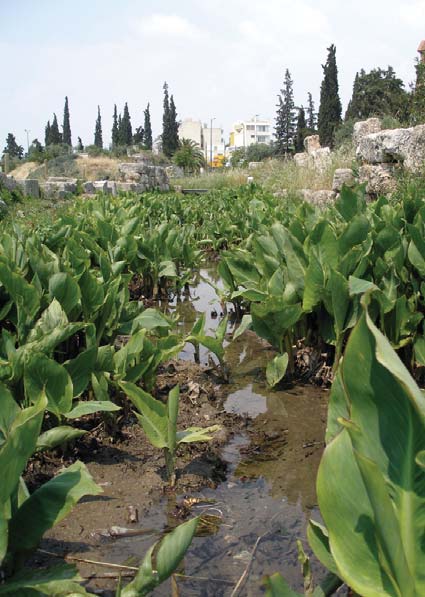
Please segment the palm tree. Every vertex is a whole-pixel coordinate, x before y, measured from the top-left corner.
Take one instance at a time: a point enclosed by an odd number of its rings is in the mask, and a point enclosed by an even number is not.
[[[204,166],[205,162],[203,153],[199,145],[194,141],[190,139],[184,139],[184,138],[179,141],[179,147],[173,157],[173,161],[177,166],[182,168],[185,173],[195,173],[199,172],[200,168]]]

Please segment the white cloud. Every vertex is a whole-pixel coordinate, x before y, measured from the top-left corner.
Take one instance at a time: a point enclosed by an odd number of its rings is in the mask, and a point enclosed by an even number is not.
[[[403,3],[400,5],[399,9],[401,20],[408,25],[415,28],[423,28],[425,20],[425,0],[416,0],[418,1],[409,4]]]
[[[138,28],[140,31],[147,35],[156,36],[168,36],[188,38],[196,38],[201,35],[201,31],[186,19],[178,15],[166,14],[154,14],[140,20]]]

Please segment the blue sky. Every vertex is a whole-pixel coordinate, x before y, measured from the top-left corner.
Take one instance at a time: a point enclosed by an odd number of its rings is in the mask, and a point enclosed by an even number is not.
[[[376,0],[357,0],[356,5],[330,0],[264,0],[260,3],[243,0],[215,0],[209,3],[182,0],[178,3],[167,0],[84,0],[65,1],[39,0],[0,0],[1,9],[0,32],[1,77],[0,96],[0,151],[8,132],[13,132],[20,143],[26,145],[25,128],[30,129],[30,140],[36,137],[43,141],[45,124],[55,111],[61,123],[65,94],[69,97],[73,141],[80,135],[85,144],[92,143],[98,103],[101,109],[105,142],[109,141],[114,102],[120,111],[128,100],[133,126],[141,125],[146,104],[150,101],[154,135],[161,133],[162,99],[162,84],[167,81],[174,96],[180,118],[191,117],[206,121],[211,117],[228,132],[233,122],[257,114],[274,117],[276,98],[287,67],[293,76],[296,104],[307,103],[307,92],[311,91],[317,104],[322,76],[321,64],[326,60],[326,48],[332,43],[336,43],[341,97],[346,108],[356,70],[392,65],[407,85],[414,79],[414,60],[419,42],[425,38],[425,0],[403,2]]]

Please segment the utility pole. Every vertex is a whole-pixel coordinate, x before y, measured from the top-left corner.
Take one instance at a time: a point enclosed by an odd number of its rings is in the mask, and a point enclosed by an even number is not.
[[[215,119],[216,118],[211,118],[210,121],[210,166],[212,169],[212,124]]]
[[[29,134],[30,130],[26,129],[24,129],[26,133],[27,139],[27,156],[29,153]]]

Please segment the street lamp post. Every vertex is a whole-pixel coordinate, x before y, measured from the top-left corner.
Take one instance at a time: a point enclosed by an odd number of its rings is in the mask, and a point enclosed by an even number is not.
[[[26,133],[27,139],[27,154],[29,154],[29,134],[30,130],[26,129],[24,129]]]
[[[210,166],[212,169],[212,124],[215,119],[216,118],[211,118],[210,121]]]

